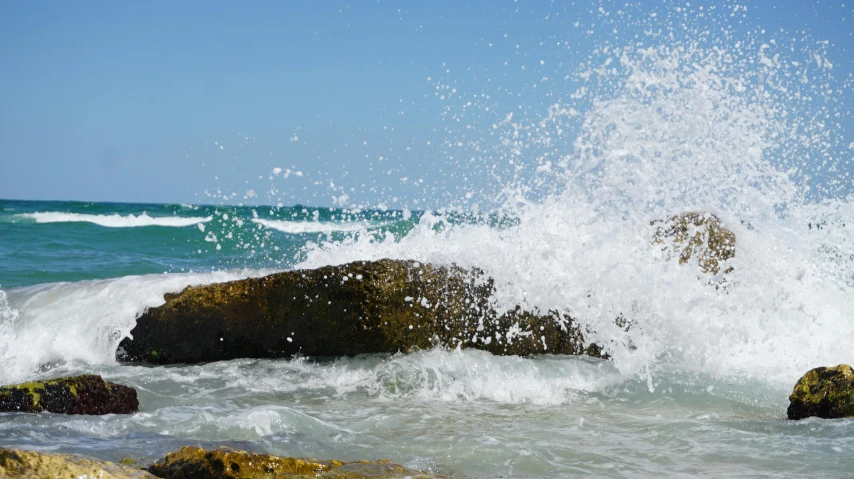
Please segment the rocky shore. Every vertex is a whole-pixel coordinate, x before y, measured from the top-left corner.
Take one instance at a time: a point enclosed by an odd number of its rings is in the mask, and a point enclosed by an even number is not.
[[[148,466],[135,466],[108,462],[76,455],[52,454],[0,448],[0,477],[12,479],[51,478],[147,479],[306,479],[310,478],[363,479],[432,479],[438,476],[411,470],[385,460],[347,462],[332,460],[305,459],[275,456],[222,448],[208,451],[198,447],[185,447],[177,451],[170,453],[164,458]]]
[[[519,305],[508,311],[499,311],[494,304],[495,281],[481,270],[450,265],[425,264],[416,261],[384,259],[278,273],[264,277],[191,287],[164,296],[165,304],[146,310],[138,319],[130,337],[122,341],[116,356],[121,362],[163,364],[208,362],[240,358],[285,358],[298,355],[323,356],[408,352],[438,346],[483,349],[495,355],[582,354],[599,358],[608,357],[603,347],[588,340],[589,331],[564,311],[544,311]],[[293,478],[310,477],[365,478],[433,477],[383,460],[351,462],[281,457],[223,449],[214,450],[186,447],[143,469],[74,456],[0,449],[0,477],[196,478]],[[0,412],[49,412],[69,414],[131,414],[139,409],[136,390],[104,381],[101,377],[89,375],[0,387]],[[649,244],[682,263],[697,265],[699,279],[722,287],[733,270],[726,262],[735,255],[735,236],[712,214],[686,213],[650,223],[656,228]],[[841,365],[836,368],[819,368],[806,374],[794,389],[788,413],[790,420],[811,416],[842,417],[854,415],[851,367]],[[625,327],[632,322],[618,315],[617,322]]]

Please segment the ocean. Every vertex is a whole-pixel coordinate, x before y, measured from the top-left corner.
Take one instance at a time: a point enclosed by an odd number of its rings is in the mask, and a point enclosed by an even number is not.
[[[685,24],[680,6],[670,19],[646,18],[644,34],[604,41],[570,73],[538,79],[542,96],[524,106],[483,95],[447,98],[449,170],[489,183],[453,198],[457,177],[448,179],[447,204],[415,211],[343,203],[348,207],[261,206],[0,201],[0,384],[92,372],[137,389],[141,408],[137,415],[89,417],[48,414],[0,414],[0,446],[84,454],[114,461],[129,456],[145,464],[183,445],[227,446],[282,455],[353,460],[385,458],[408,467],[458,477],[489,478],[606,477],[851,477],[854,466],[854,419],[786,421],[787,399],[797,379],[814,367],[854,362],[854,224],[852,218],[850,112],[843,100],[851,90],[851,78],[835,81],[824,43],[760,33],[723,14],[720,29]],[[332,358],[252,359],[163,367],[117,364],[115,351],[144,310],[164,303],[163,295],[183,288],[288,270],[385,258],[482,268],[495,282],[494,306],[568,310],[610,355],[608,360],[564,356],[498,357],[479,351],[438,347],[413,353]],[[735,255],[717,275],[702,272],[696,257],[681,261],[654,239],[656,221],[689,211],[713,213],[737,237]],[[628,332],[613,321],[620,315],[632,321]]]

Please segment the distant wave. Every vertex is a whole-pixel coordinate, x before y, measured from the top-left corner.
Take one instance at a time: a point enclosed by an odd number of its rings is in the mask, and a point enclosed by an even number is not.
[[[175,216],[165,217],[153,217],[143,213],[137,216],[132,214],[125,216],[117,214],[105,215],[96,215],[60,212],[38,212],[15,215],[17,217],[31,219],[38,223],[52,223],[85,222],[91,223],[106,227],[116,228],[152,226],[181,227],[190,226],[211,221],[213,217],[179,217]]]
[[[339,231],[356,231],[381,226],[381,224],[373,224],[365,221],[349,222],[330,222],[270,220],[255,218],[252,221],[263,226],[283,232],[295,234],[310,233],[329,233]]]

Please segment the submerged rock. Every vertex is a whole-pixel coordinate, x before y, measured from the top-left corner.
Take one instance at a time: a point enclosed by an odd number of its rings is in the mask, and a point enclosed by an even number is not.
[[[789,398],[790,404],[787,410],[788,419],[796,420],[814,416],[822,418],[841,418],[854,416],[854,372],[849,365],[841,364],[835,367],[820,367],[807,372],[796,384],[792,393]]]
[[[494,284],[482,271],[389,259],[278,273],[264,277],[187,288],[179,294],[167,294],[164,306],[148,309],[139,319],[129,338],[121,342],[119,360],[161,363],[191,363],[250,357],[257,358],[289,357],[298,354],[314,356],[336,356],[366,353],[394,353],[429,348],[436,344],[483,349],[499,355],[528,355],[541,353],[602,355],[601,348],[594,344],[587,344],[577,323],[567,315],[554,311],[546,313],[516,309],[500,315],[490,305]]]
[[[44,454],[32,451],[28,451],[0,448],[0,477],[12,479],[71,478],[124,479],[154,479],[155,477],[148,472],[108,462],[78,456],[62,454]]]
[[[344,462],[333,460],[300,459],[245,452],[222,448],[210,451],[197,447],[185,447],[178,451],[168,454],[166,458],[150,466],[147,470],[157,477],[168,479],[287,479],[311,478],[370,479],[417,478],[428,479],[437,477],[410,470],[384,460],[373,461]]]
[[[0,387],[0,412],[40,412],[45,411],[57,413],[98,415],[109,414],[131,414],[137,412],[139,404],[136,391],[129,387],[104,381],[99,375],[82,375],[80,376],[62,378],[39,382],[32,382],[9,386]]]
[[[695,259],[702,272],[717,275],[721,272],[722,263],[735,256],[736,235],[722,225],[718,217],[710,213],[689,212],[679,215],[673,216],[666,220],[653,220],[650,225],[658,227],[654,234],[653,243],[665,245],[665,251],[678,256],[680,265]],[[722,273],[728,273],[732,272],[732,267],[726,267]]]

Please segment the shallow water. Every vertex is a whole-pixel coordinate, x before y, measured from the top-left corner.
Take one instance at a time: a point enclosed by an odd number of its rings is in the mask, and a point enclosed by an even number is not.
[[[483,352],[435,350],[389,357],[361,357],[320,361],[298,360],[238,360],[197,366],[163,368],[111,366],[98,371],[111,380],[136,387],[140,395],[140,413],[130,416],[76,417],[57,415],[4,415],[0,427],[0,445],[87,454],[114,460],[129,456],[147,462],[183,445],[230,446],[285,455],[344,459],[391,458],[410,467],[464,477],[562,477],[573,476],[620,477],[627,475],[762,477],[844,476],[854,464],[854,421],[807,420],[793,423],[785,420],[786,390],[771,388],[757,380],[733,380],[663,372],[651,393],[645,380],[624,378],[609,361],[547,356],[537,358],[495,357]]]

